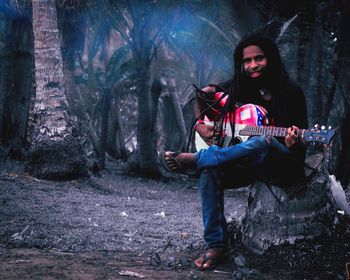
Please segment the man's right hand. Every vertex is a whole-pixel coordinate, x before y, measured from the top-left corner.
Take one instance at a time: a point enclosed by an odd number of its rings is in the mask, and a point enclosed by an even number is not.
[[[219,132],[220,131],[216,130],[214,132],[214,126],[205,124],[204,123],[202,124],[197,124],[196,129],[197,132],[205,142],[209,146],[214,144],[216,145],[218,144]]]
[[[208,86],[201,89],[201,90],[207,93],[215,93],[216,91],[215,87],[213,86]]]

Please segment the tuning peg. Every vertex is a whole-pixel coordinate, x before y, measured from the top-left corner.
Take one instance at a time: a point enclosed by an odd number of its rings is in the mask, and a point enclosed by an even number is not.
[[[325,130],[325,126],[323,124],[321,127],[321,130]]]
[[[317,131],[319,128],[319,124],[315,124],[314,127]]]
[[[331,130],[333,128],[330,126],[328,126],[328,130]]]

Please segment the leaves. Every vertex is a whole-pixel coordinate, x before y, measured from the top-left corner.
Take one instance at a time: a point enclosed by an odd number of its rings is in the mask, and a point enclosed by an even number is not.
[[[123,77],[126,72],[131,72],[131,67],[135,65],[132,62],[126,63],[126,61],[130,56],[130,50],[129,46],[125,46],[116,50],[110,59],[106,67],[106,86],[108,87],[112,86],[113,80],[113,79],[118,80],[122,77]]]

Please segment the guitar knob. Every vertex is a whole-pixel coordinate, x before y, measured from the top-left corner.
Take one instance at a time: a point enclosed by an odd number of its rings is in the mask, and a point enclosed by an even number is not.
[[[328,130],[331,130],[332,127],[330,126],[329,125]]]
[[[321,130],[325,130],[325,126],[323,124],[321,127]]]
[[[317,131],[319,129],[319,125],[317,124],[315,124],[314,127]]]

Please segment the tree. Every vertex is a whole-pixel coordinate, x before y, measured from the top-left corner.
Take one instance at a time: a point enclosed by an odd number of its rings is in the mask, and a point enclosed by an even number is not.
[[[135,76],[138,104],[137,138],[140,170],[142,174],[149,176],[159,176],[159,171],[155,162],[157,162],[154,141],[154,125],[153,110],[156,110],[154,102],[152,102],[151,91],[151,76],[150,67],[162,38],[170,29],[176,16],[176,1],[146,1],[130,0],[128,1],[110,1],[105,7],[105,16],[108,15],[108,18],[114,28],[118,31],[129,46],[130,47],[135,67]]]
[[[43,1],[41,0],[32,0],[33,14],[33,23],[35,66],[36,97],[33,114],[33,129],[31,133],[31,159],[28,169],[35,175],[39,177],[56,178],[63,178],[81,176],[86,172],[85,167],[85,161],[82,149],[76,139],[72,137],[73,133],[73,128],[67,113],[67,101],[65,95],[62,62],[59,33],[57,26],[57,14],[54,0]]]
[[[33,78],[32,73],[33,55],[32,51],[33,43],[31,24],[29,8],[27,2],[20,6],[16,5],[9,6],[11,1],[2,1],[0,4],[0,19],[1,23],[0,48],[1,71],[0,82],[0,133],[1,143],[7,148],[6,156],[18,159],[24,158],[26,145],[27,127],[30,99],[32,94]]]

